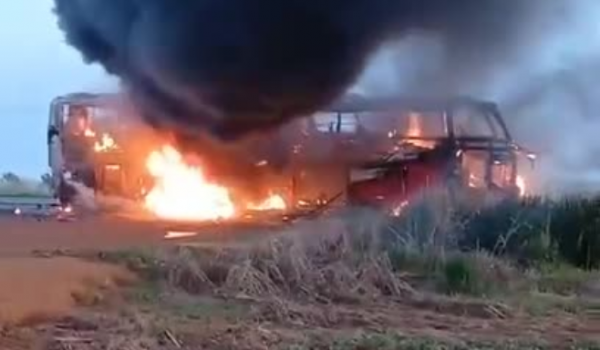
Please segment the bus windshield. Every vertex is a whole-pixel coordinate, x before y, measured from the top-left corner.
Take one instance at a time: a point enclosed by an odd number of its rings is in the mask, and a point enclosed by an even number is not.
[[[370,131],[387,134],[389,137],[406,138],[441,138],[447,136],[447,130],[444,113],[438,112],[425,111],[407,110],[408,111],[380,112],[361,112],[358,116],[362,125]]]

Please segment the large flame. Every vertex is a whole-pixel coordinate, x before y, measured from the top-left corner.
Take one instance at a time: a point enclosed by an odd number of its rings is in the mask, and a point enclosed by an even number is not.
[[[155,184],[145,197],[145,206],[157,216],[163,219],[182,221],[205,221],[232,218],[236,212],[233,202],[227,189],[218,185],[209,182],[199,167],[194,167],[186,164],[181,154],[174,148],[170,146],[165,146],[159,150],[152,153],[147,160],[147,167],[150,174],[155,179]]]
[[[257,205],[253,204],[248,205],[249,210],[261,211],[280,210],[285,210],[287,207],[286,203],[283,197],[279,195],[273,194],[261,203]]]
[[[419,139],[419,138],[424,136],[424,132],[422,124],[422,120],[423,116],[416,112],[410,112],[408,116],[408,125],[406,133],[406,136],[410,138],[416,138],[409,141],[417,147],[428,148],[435,148],[435,143],[431,141]]]

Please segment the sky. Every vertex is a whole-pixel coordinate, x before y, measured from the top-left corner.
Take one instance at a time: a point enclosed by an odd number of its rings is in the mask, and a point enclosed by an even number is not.
[[[0,90],[0,111],[2,124],[0,128],[0,172],[11,171],[20,175],[30,177],[38,177],[48,170],[47,160],[46,133],[50,102],[55,97],[77,91],[111,91],[114,85],[114,80],[107,76],[100,67],[87,65],[83,61],[79,53],[65,44],[63,36],[56,24],[56,18],[52,12],[53,0],[20,0],[18,1],[3,1],[0,5],[0,45],[3,49],[0,58],[0,75],[2,83]]]
[[[518,51],[507,59],[500,57],[491,68],[491,76],[466,81],[467,95],[473,95],[497,102],[512,134],[519,143],[538,152],[538,161],[534,172],[535,184],[546,192],[566,193],[582,190],[579,186],[600,191],[600,163],[597,156],[600,151],[600,139],[597,134],[600,127],[600,88],[597,82],[600,56],[600,0],[567,0],[568,6],[555,13],[557,1],[547,0],[548,7],[538,12],[539,17],[527,23],[514,42]],[[411,93],[412,72],[420,73],[423,67],[435,70],[443,61],[443,53],[435,41],[406,39],[383,48],[366,70],[358,91],[377,93]]]
[[[0,172],[11,171],[20,175],[35,178],[48,171],[47,159],[46,132],[50,102],[57,96],[79,91],[100,92],[115,91],[115,81],[98,66],[85,64],[78,52],[65,44],[62,32],[58,29],[55,16],[52,12],[53,0],[21,0],[17,1],[3,1],[0,5],[0,46],[3,50],[0,60],[0,75],[2,83],[0,90],[0,112],[3,123],[0,129]],[[512,74],[504,74],[505,79],[490,86],[495,89],[489,93],[496,99],[502,100],[507,93],[514,93],[516,86],[526,86],[535,74],[546,74],[569,66],[582,59],[597,59],[600,55],[600,26],[596,20],[600,14],[600,0],[579,0],[580,5],[571,17],[564,17],[559,25],[553,27],[556,31],[551,39],[536,43],[535,55],[509,65]],[[600,147],[596,134],[590,136],[591,141],[582,141],[583,130],[598,130],[587,125],[573,128],[573,120],[565,121],[558,117],[570,115],[564,111],[570,111],[551,98],[541,102],[555,113],[537,113],[541,117],[531,119],[539,134],[552,135],[551,140],[561,135],[562,145],[573,144],[574,153],[583,153],[582,148]],[[390,51],[383,51],[372,63],[363,77],[361,86],[375,91],[380,90],[369,85],[376,85],[380,88],[393,90],[398,88],[398,78],[403,77],[389,72],[412,70],[412,66],[399,66],[399,56]],[[398,47],[399,51],[415,52],[409,44],[409,48]],[[538,132],[540,125],[546,127],[543,133]],[[414,54],[406,56],[414,59]],[[372,84],[367,83],[371,76]]]

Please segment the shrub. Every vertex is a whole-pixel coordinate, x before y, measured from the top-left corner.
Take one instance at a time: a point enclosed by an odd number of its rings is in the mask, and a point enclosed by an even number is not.
[[[443,292],[450,294],[459,294],[477,296],[490,296],[504,293],[515,289],[519,284],[521,277],[513,267],[507,262],[499,259],[491,255],[481,252],[474,252],[472,253],[455,253],[446,258],[441,265],[441,270],[438,274],[438,289]]]
[[[591,281],[597,280],[598,275],[594,272],[585,271],[571,266],[562,264],[558,265],[546,266],[540,269],[534,279],[538,292],[547,293],[569,296],[579,294],[584,292],[587,284]]]
[[[459,227],[458,222],[454,218],[454,209],[447,193],[440,191],[431,191],[417,198],[405,208],[400,216],[390,218],[385,225],[381,234],[383,243],[386,247],[408,247],[421,253],[442,254],[448,248],[456,247],[456,237],[455,233]]]
[[[457,293],[480,294],[482,286],[480,282],[481,280],[477,270],[465,256],[459,256],[449,259],[445,264],[443,273],[446,291],[452,294]]]
[[[390,226],[384,234],[387,246],[408,246],[422,253],[436,251],[438,255],[445,250],[457,250],[465,252],[483,251],[499,256],[510,258],[525,267],[536,267],[550,263],[565,262],[584,269],[600,269],[600,197],[592,198],[575,197],[558,200],[539,198],[527,198],[516,200],[505,200],[493,205],[475,207],[472,203],[457,201],[451,205],[434,197],[426,197],[409,206],[400,218],[395,218],[390,221]]]
[[[45,184],[34,181],[19,178],[15,179],[10,175],[5,175],[0,180],[0,196],[17,197],[47,197],[51,195],[50,190]]]
[[[570,198],[555,203],[552,209],[551,227],[551,233],[552,237],[556,242],[560,254],[567,262],[584,269],[596,269],[600,267],[600,197],[593,198]]]
[[[464,251],[483,250],[496,255],[508,257],[526,266],[537,265],[541,263],[552,262],[558,259],[555,249],[555,245],[549,232],[550,216],[550,205],[548,201],[537,198],[530,198],[519,200],[506,200],[494,206],[483,208],[474,212],[458,209],[456,220],[463,222],[462,229],[459,235],[459,248]]]

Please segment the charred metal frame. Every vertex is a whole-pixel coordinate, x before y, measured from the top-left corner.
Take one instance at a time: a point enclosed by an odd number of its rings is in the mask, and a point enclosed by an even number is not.
[[[63,157],[62,148],[65,147],[64,142],[64,126],[63,110],[65,106],[69,106],[102,107],[119,97],[115,94],[74,93],[55,98],[50,105],[47,135],[48,155],[48,163],[52,176],[55,195],[63,202],[68,202],[74,194],[73,190],[66,184],[65,177],[66,173],[77,169],[73,169],[71,165],[66,163]],[[97,169],[93,169],[94,174],[94,178],[98,176]]]
[[[384,111],[429,111],[443,113],[445,136],[441,137],[413,137],[399,135],[395,141],[432,141],[439,145],[433,150],[422,154],[434,152],[439,156],[444,157],[449,161],[448,181],[452,181],[452,177],[459,177],[460,182],[464,184],[464,179],[458,171],[461,165],[463,152],[474,151],[481,151],[489,153],[488,162],[485,168],[485,183],[490,190],[493,186],[493,169],[496,160],[500,159],[513,170],[510,175],[509,186],[518,194],[517,182],[518,170],[518,154],[524,150],[514,142],[497,104],[466,97],[433,100],[418,98],[366,99],[342,100],[331,109],[332,112],[343,113],[377,112]],[[467,106],[480,114],[495,132],[496,137],[476,136],[457,136],[455,132],[455,120],[454,111],[460,106]],[[376,160],[357,164],[358,169],[380,169],[384,170],[400,169],[415,161],[415,159],[392,159],[399,151],[392,151]],[[496,126],[501,127],[498,131]]]
[[[512,167],[513,171],[510,177],[510,184],[516,188],[518,168],[518,153],[524,150],[515,144],[496,104],[467,97],[444,99],[402,98],[366,98],[349,95],[322,111],[337,114],[337,125],[331,126],[330,135],[342,134],[343,113],[361,113],[393,111],[424,111],[439,112],[443,114],[445,133],[444,137],[412,137],[400,136],[397,141],[408,140],[433,141],[441,145],[434,150],[453,163],[454,170],[461,164],[460,152],[471,151],[484,151],[490,154],[489,161],[486,167],[486,177],[485,182],[489,187],[493,182],[491,178],[495,157],[499,156]],[[55,182],[55,188],[58,189],[64,172],[64,164],[60,164],[53,153],[52,143],[57,136],[60,141],[63,128],[62,109],[64,105],[104,106],[118,98],[118,94],[101,94],[75,93],[56,98],[51,103],[48,129],[49,163]],[[489,126],[496,132],[496,137],[459,136],[455,135],[454,115],[453,111],[459,106],[466,106],[480,113],[486,122],[497,124]],[[354,168],[395,168],[407,165],[409,161],[392,159],[396,152],[391,152],[386,155],[378,155],[376,160],[362,159],[365,153],[355,152],[360,146],[360,142],[348,149],[348,154],[343,156],[348,172],[345,187],[350,185],[349,169]],[[349,135],[341,139],[344,144],[348,140],[352,145],[362,135]],[[292,197],[295,197],[296,179],[292,175],[291,182]],[[449,176],[457,175],[455,171],[448,171]],[[313,120],[312,127],[317,128]],[[312,142],[309,138],[304,141]]]

